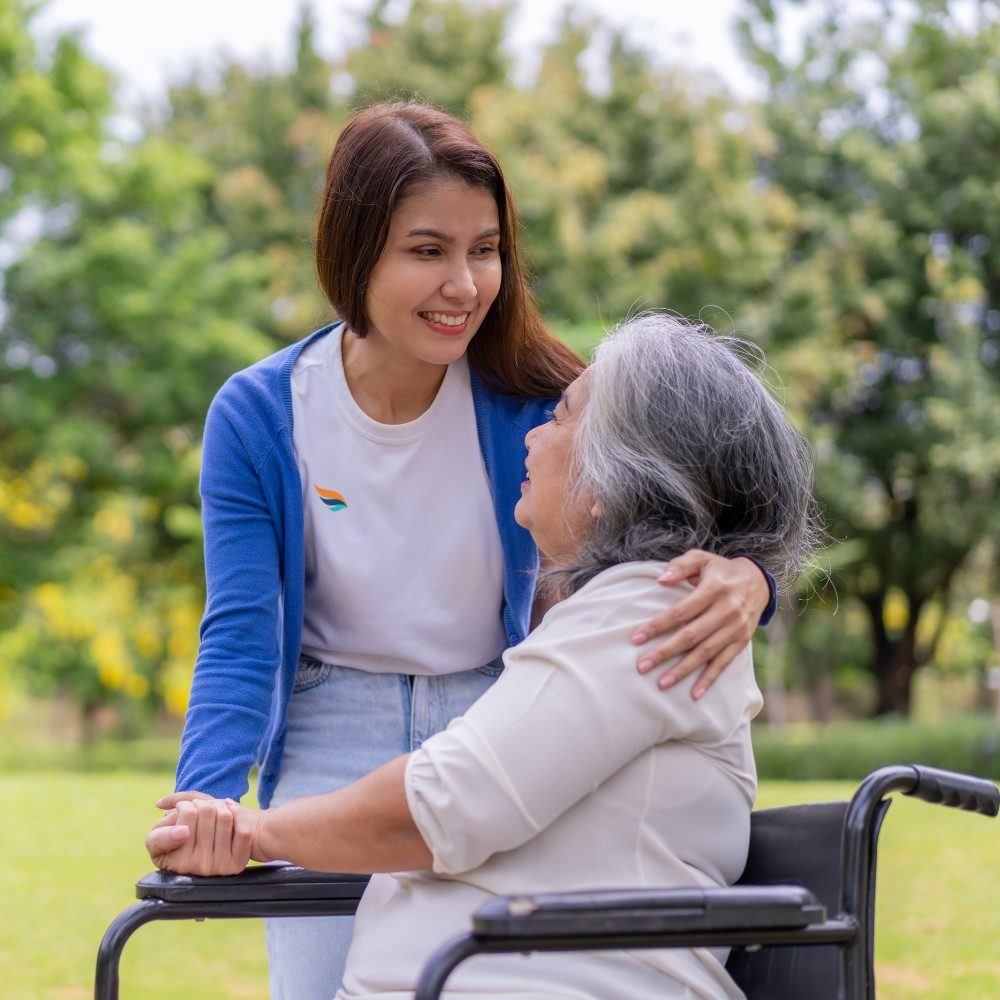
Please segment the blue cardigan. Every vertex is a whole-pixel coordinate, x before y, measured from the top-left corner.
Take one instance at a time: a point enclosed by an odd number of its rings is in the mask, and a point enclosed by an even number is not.
[[[292,368],[304,347],[329,333],[333,324],[229,378],[210,406],[205,427],[200,486],[204,529],[207,600],[176,778],[176,788],[238,799],[247,791],[251,765],[260,763],[259,801],[267,807],[278,776],[284,742],[286,713],[300,649],[304,602],[304,519],[300,476],[293,448]],[[491,487],[504,558],[504,624],[509,644],[517,644],[527,635],[538,554],[529,533],[514,522],[513,511],[524,475],[525,433],[544,421],[552,400],[511,397],[492,392],[472,371],[472,391],[479,441]]]

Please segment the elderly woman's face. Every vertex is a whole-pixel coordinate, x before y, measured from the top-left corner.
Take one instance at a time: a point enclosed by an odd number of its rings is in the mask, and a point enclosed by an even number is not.
[[[542,554],[557,563],[571,558],[589,526],[592,515],[589,503],[576,495],[573,489],[572,446],[574,432],[588,397],[588,373],[584,372],[564,393],[548,422],[531,430],[525,439],[528,450],[526,461],[527,478],[521,485],[521,497],[514,510],[515,520],[529,531]]]

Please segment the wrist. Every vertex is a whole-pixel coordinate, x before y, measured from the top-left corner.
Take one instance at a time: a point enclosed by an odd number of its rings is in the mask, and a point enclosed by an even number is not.
[[[766,588],[766,594],[761,594],[763,599],[760,604],[761,612],[759,620],[759,626],[766,626],[773,617],[777,609],[777,603],[778,595],[777,584],[774,577],[763,563],[754,556],[746,553],[738,553],[733,555],[732,559],[744,559],[751,563],[759,573]]]
[[[273,810],[266,809],[257,811],[251,839],[251,860],[263,863],[278,860],[278,855],[273,849]]]

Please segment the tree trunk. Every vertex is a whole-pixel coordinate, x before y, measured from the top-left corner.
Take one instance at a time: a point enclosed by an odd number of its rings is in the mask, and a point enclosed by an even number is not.
[[[808,691],[814,720],[823,723],[830,722],[834,714],[835,701],[831,659],[827,656],[823,656],[818,661],[814,677]]]
[[[782,608],[771,622],[768,631],[768,641],[769,653],[764,695],[765,715],[768,722],[779,730],[787,724],[788,714],[785,682],[790,616],[794,616],[794,610],[787,608]]]
[[[898,639],[888,636],[884,623],[884,594],[863,598],[865,606],[868,611],[874,640],[874,650],[871,668],[877,683],[877,700],[874,712],[876,716],[896,715],[909,718],[912,705],[912,683],[913,677],[921,662],[916,649],[916,627],[924,600],[910,596],[909,616],[905,627]]]

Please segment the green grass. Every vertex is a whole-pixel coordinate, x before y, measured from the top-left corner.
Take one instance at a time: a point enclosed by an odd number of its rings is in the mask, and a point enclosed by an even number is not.
[[[98,943],[109,921],[134,900],[132,884],[150,868],[142,837],[158,814],[151,804],[172,787],[172,774],[89,774],[24,773],[0,775],[0,855],[5,861],[0,917],[0,994],[21,1000],[82,1000],[93,995],[93,967]],[[218,1000],[222,998],[258,998],[266,996],[266,961],[261,920],[194,923],[155,923],[141,929],[126,948],[122,964],[122,1000],[136,1000],[182,994],[191,1000]]]
[[[3,995],[25,1000],[67,1000],[91,997],[95,950],[108,922],[132,901],[131,884],[149,868],[141,839],[157,813],[150,804],[170,786],[170,774],[24,772],[0,775],[0,855],[4,860],[3,902],[0,906],[0,981]],[[899,797],[890,811],[882,834],[877,943],[880,1000],[927,998],[935,1000],[976,1000],[996,997],[1000,971],[1000,822]],[[141,929],[126,949],[122,966],[122,999],[129,1000],[183,994],[186,1000],[265,997],[267,972],[260,921],[210,921],[203,923],[153,924]],[[769,782],[762,785],[759,806],[848,797],[854,784]]]

